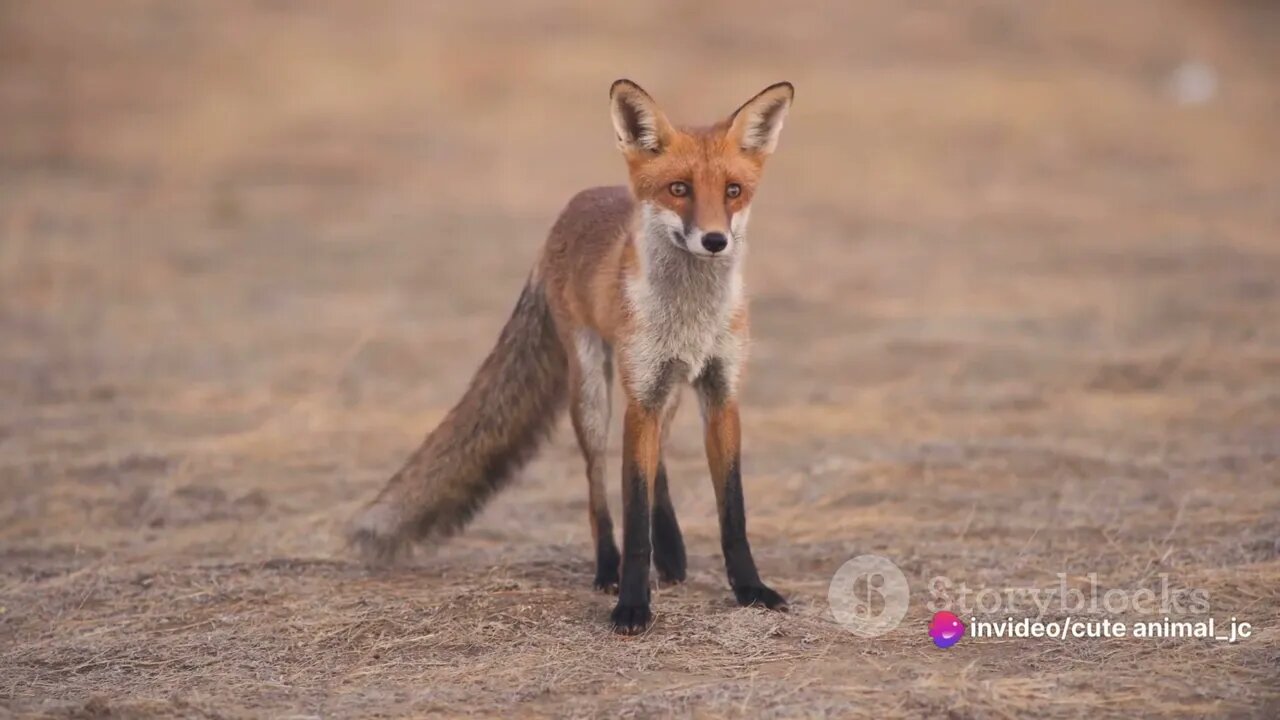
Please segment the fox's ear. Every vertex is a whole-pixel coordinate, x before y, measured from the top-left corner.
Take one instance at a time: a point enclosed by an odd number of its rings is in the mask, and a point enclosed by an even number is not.
[[[622,79],[613,83],[610,91],[611,115],[619,146],[625,152],[637,152],[660,153],[672,135],[672,127],[652,98],[639,86],[629,80]]]
[[[784,121],[794,96],[794,87],[788,82],[781,82],[770,86],[745,103],[731,116],[729,135],[736,140],[743,151],[767,155],[773,152],[777,145]]]

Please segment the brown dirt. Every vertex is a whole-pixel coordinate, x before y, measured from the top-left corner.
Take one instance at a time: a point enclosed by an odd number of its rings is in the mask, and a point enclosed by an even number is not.
[[[779,3],[520,3],[486,12],[484,3],[0,3],[0,715],[107,716],[695,715],[700,716],[1276,716],[1280,711],[1280,113],[1280,13],[1266,2],[848,3],[841,9]],[[643,638],[618,639],[605,626],[612,599],[592,593],[582,465],[566,431],[464,535],[396,570],[366,570],[340,547],[339,530],[454,400],[496,334],[555,211],[579,187],[622,180],[603,102],[610,80],[635,77],[682,120],[710,119],[778,78],[797,83],[797,103],[754,215],[750,277],[756,338],[744,420],[751,532],[763,574],[795,601],[788,616],[734,608],[725,586],[694,412],[683,413],[668,456],[692,564],[689,584],[656,592],[657,625]],[[928,578],[942,574],[975,587],[1056,587],[1058,573],[1130,591],[1169,581],[1208,592],[1214,617],[1251,620],[1256,633],[1244,642],[967,640],[944,653],[926,637]],[[862,552],[893,558],[912,581],[912,607],[902,627],[878,639],[858,639],[832,621],[825,594],[835,569]],[[1179,106],[1168,85],[1177,66],[1195,58],[1213,65],[1220,85],[1209,103]]]

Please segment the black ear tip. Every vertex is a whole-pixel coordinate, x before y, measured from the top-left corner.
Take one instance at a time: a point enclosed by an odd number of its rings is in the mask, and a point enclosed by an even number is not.
[[[649,97],[648,93],[640,86],[635,82],[625,78],[614,81],[610,88],[610,98],[614,97],[621,91],[633,93],[645,98]]]

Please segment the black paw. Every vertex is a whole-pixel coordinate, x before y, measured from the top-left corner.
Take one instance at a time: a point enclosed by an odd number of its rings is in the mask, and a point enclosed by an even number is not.
[[[652,621],[652,614],[648,604],[638,605],[627,605],[620,602],[611,613],[611,619],[614,631],[620,634],[629,635],[635,635],[643,633]]]
[[[761,606],[771,610],[786,611],[788,607],[786,600],[778,593],[764,585],[751,585],[751,586],[734,587],[734,593],[738,604],[745,607],[754,606]]]
[[[613,595],[617,595],[619,591],[619,580],[618,573],[615,568],[611,576],[598,573],[593,582],[594,589],[598,591]]]
[[[593,585],[596,590],[616,595],[618,593],[620,560],[619,554],[614,544],[610,542],[597,549],[596,574]]]
[[[673,584],[685,581],[687,573],[687,560],[682,535],[673,513],[667,510],[662,512],[655,512],[653,516],[653,563],[658,573],[660,584]]]
[[[657,572],[660,585],[672,585],[682,583],[686,580],[687,574],[684,556],[679,557],[677,561],[665,563],[655,555],[655,565]]]
[[[653,560],[661,584],[666,585],[685,582],[687,574],[687,561],[684,546],[677,535],[675,547],[669,546],[664,547],[655,540]]]

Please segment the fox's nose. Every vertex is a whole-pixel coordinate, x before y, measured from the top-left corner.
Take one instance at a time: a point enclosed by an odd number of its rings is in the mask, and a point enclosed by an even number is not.
[[[727,248],[728,242],[726,237],[723,233],[715,232],[704,234],[702,238],[702,244],[705,249],[711,253],[717,253]]]

